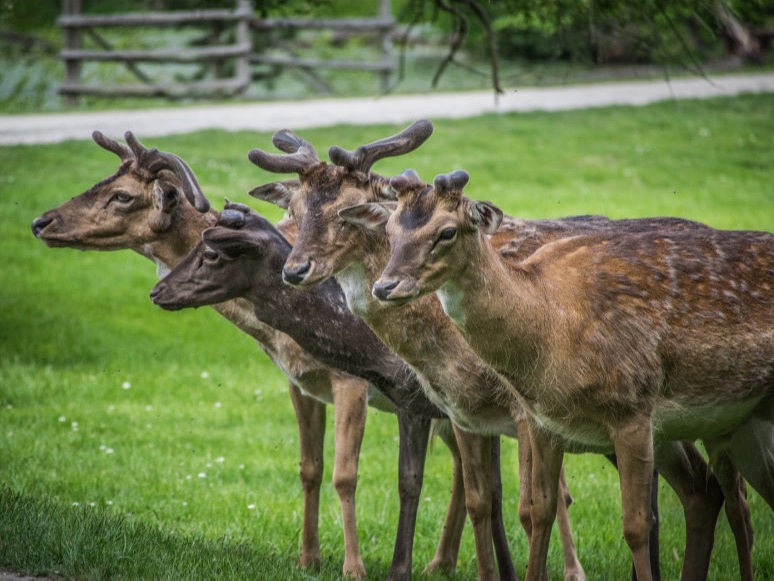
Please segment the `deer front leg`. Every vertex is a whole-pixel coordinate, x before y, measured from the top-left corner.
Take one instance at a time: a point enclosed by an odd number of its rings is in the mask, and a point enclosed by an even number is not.
[[[547,581],[547,559],[551,530],[556,515],[557,495],[563,457],[563,447],[555,442],[551,435],[531,422],[529,431],[532,450],[531,522],[532,530],[526,578],[527,581]]]
[[[726,516],[735,539],[740,571],[740,578],[744,581],[752,581],[754,577],[751,552],[754,538],[745,482],[731,460],[726,450],[714,450],[712,442],[704,442],[711,457],[716,459],[712,464],[712,470],[717,478],[724,496]]]
[[[425,573],[431,573],[441,571],[449,575],[455,573],[461,539],[465,522],[466,514],[462,468],[460,453],[450,422],[446,420],[436,420],[438,428],[438,435],[448,448],[452,456],[453,464],[453,473],[451,495],[446,517],[435,555],[425,569]]]
[[[465,501],[467,512],[472,524],[476,547],[478,576],[479,580],[495,580],[497,576],[493,552],[492,522],[491,437],[466,432],[453,425],[454,431],[460,451],[465,491]]]
[[[496,557],[501,581],[518,581],[518,576],[515,569],[511,555],[503,517],[503,499],[501,469],[501,441],[499,436],[491,436],[492,512],[492,532]]]
[[[392,564],[388,576],[389,580],[406,580],[412,577],[413,542],[418,504],[421,492],[429,434],[430,422],[428,418],[417,417],[399,409],[397,413],[399,429],[399,454],[398,481],[400,504],[399,518]]]
[[[302,394],[300,390],[291,383],[289,387],[289,391],[296,415],[299,431],[300,463],[299,473],[304,493],[304,510],[301,555],[298,562],[301,567],[319,569],[321,565],[318,524],[321,480],[323,471],[323,452],[326,415],[325,404]]]
[[[686,543],[682,575],[682,580],[706,579],[708,573],[711,554],[714,542],[714,534],[718,516],[723,503],[723,495],[717,480],[711,475],[704,459],[691,443],[669,442],[656,445],[655,452],[659,472],[676,492],[683,506],[686,524]]]
[[[583,581],[586,579],[585,572],[578,558],[574,543],[568,510],[573,500],[566,482],[564,467],[561,468],[560,478],[558,490],[557,513],[557,518],[564,558],[564,577],[565,581]]]
[[[620,423],[613,434],[613,441],[618,462],[622,501],[623,531],[624,537],[631,551],[638,581],[653,581],[649,555],[649,533],[652,521],[650,506],[653,464],[652,428],[649,416],[636,416]]]
[[[359,548],[356,519],[355,500],[358,475],[358,461],[366,422],[368,401],[367,396],[368,382],[352,377],[335,379],[332,386],[333,390],[335,417],[335,460],[333,474],[333,483],[339,497],[342,517],[345,554],[343,568],[343,576],[358,579],[366,579],[366,572]]]

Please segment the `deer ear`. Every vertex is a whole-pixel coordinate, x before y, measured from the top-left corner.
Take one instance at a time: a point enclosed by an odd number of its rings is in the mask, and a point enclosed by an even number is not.
[[[290,201],[294,193],[299,190],[300,186],[299,180],[289,180],[278,182],[272,182],[256,187],[249,191],[249,195],[262,200],[273,204],[285,209],[289,208]]]
[[[380,203],[368,203],[351,206],[338,211],[338,215],[347,222],[361,226],[371,230],[382,230],[385,224],[397,206],[397,202],[384,202]]]
[[[488,202],[474,202],[470,208],[469,213],[472,223],[486,234],[491,234],[497,230],[501,223],[503,218],[503,212],[499,208]]]
[[[171,181],[162,176],[153,181],[154,205],[158,212],[152,219],[150,225],[151,229],[156,232],[162,232],[167,230],[171,224],[171,212],[178,206],[181,194],[177,186]]]
[[[219,226],[203,230],[202,239],[205,244],[220,252],[227,257],[232,259],[241,255],[247,255],[259,253],[261,249],[260,238],[254,235],[248,230],[235,230],[227,227]]]

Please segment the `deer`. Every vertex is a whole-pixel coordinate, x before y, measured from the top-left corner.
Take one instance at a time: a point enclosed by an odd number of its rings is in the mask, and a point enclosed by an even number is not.
[[[417,308],[389,312],[371,294],[371,286],[389,259],[388,243],[385,235],[357,227],[361,221],[357,207],[361,204],[395,197],[388,180],[369,171],[377,159],[393,154],[414,131],[430,131],[432,126],[428,121],[420,121],[394,137],[362,146],[352,153],[335,146],[328,151],[332,164],[321,163],[311,144],[284,129],[273,137],[274,145],[289,155],[269,154],[260,150],[251,150],[249,159],[261,168],[274,173],[298,173],[299,180],[270,183],[252,190],[251,195],[286,208],[299,224],[299,237],[283,270],[284,280],[305,289],[333,276],[337,277],[346,293],[349,306],[369,323],[379,336],[418,371],[428,374],[437,382],[425,381],[429,396],[445,408],[453,419],[473,429],[498,430],[514,435],[513,418],[521,419],[522,431],[527,429],[517,399],[501,396],[511,390],[498,381],[469,382],[469,369],[486,368],[446,317],[436,298],[425,298]],[[686,551],[695,567],[694,578],[706,576],[713,540],[714,523],[724,499],[716,479],[706,479],[706,464],[696,449],[687,445],[675,445],[672,455],[663,461],[662,468],[685,504],[689,530]],[[503,254],[521,253],[525,257],[552,239],[608,227],[611,221],[603,217],[582,217],[572,220],[529,222],[510,220],[509,227],[492,240]],[[519,518],[527,534],[531,537],[529,439],[519,438],[520,482]],[[746,503],[738,505],[740,556],[749,555],[751,529]],[[572,546],[565,543],[565,573],[571,577],[578,571]],[[463,358],[466,378],[452,377],[451,365],[444,364],[452,357],[457,361]],[[657,531],[654,527],[653,570],[658,568]],[[564,525],[564,503],[559,502],[560,530],[569,530],[569,521]],[[511,398],[511,418],[505,421],[502,403]],[[533,232],[530,244],[523,244],[524,232]],[[701,228],[700,224],[683,221],[686,227]],[[499,407],[501,416],[491,415],[491,407]],[[733,499],[744,500],[737,490]],[[571,541],[571,536],[564,532],[562,539]]]
[[[304,292],[284,284],[280,272],[292,248],[267,220],[244,205],[231,203],[226,206],[216,227],[203,231],[201,243],[183,261],[155,286],[150,295],[153,303],[167,310],[204,306],[235,298],[244,298],[252,303],[257,317],[293,334],[299,320],[304,322],[298,341],[325,362],[330,356],[367,361],[361,353],[368,344],[372,332],[361,320],[348,310],[338,284],[332,279],[309,292]],[[495,577],[494,562],[489,560],[492,545],[490,459],[492,455],[491,438],[465,433],[452,424],[462,456],[462,471],[466,492],[466,505],[473,525],[479,578],[490,579]],[[400,372],[413,374],[396,355],[391,358],[400,363]],[[372,357],[368,366],[385,365]],[[339,317],[335,326],[328,323],[334,316]],[[412,393],[410,397],[420,399],[422,394]],[[471,500],[468,490],[477,491]],[[316,315],[323,324],[314,322]]]
[[[555,240],[526,257],[500,253],[489,238],[503,221],[503,212],[491,203],[471,200],[462,194],[470,176],[462,170],[437,176],[431,188],[409,174],[392,179],[398,206],[392,209],[370,207],[390,236],[391,258],[371,290],[379,300],[398,306],[434,293],[474,350],[509,380],[514,398],[523,403],[529,417],[533,456],[532,536],[526,579],[546,579],[546,548],[557,506],[556,487],[564,451],[576,447],[617,454],[623,512],[623,536],[630,549],[638,579],[652,579],[648,550],[648,504],[653,464],[677,441],[705,440],[710,456],[725,455],[725,468],[737,469],[774,509],[774,328],[774,235],[763,232],[686,228],[630,229],[625,222],[602,231]],[[686,554],[682,576],[691,565]],[[752,577],[751,567],[742,576]]]
[[[50,247],[67,247],[85,250],[108,250],[131,249],[155,262],[160,277],[178,264],[201,237],[201,232],[217,223],[218,213],[211,209],[190,167],[176,155],[144,147],[130,131],[125,134],[127,146],[95,131],[92,138],[100,147],[120,157],[119,171],[95,184],[90,189],[33,220],[32,233]],[[254,339],[288,379],[290,394],[298,424],[301,461],[299,473],[304,492],[304,516],[299,566],[306,568],[319,568],[321,561],[318,528],[319,498],[322,475],[323,440],[327,404],[333,403],[336,419],[334,482],[341,504],[345,551],[343,575],[363,579],[365,571],[358,545],[355,510],[358,459],[368,406],[396,414],[396,404],[367,381],[320,362],[287,335],[256,319],[250,304],[240,299],[213,305],[214,309]],[[401,509],[390,576],[396,579],[411,576],[412,542],[418,495],[417,480],[421,475],[428,420],[398,411],[400,438]],[[452,572],[456,564],[465,513],[461,460],[457,445],[446,429],[440,435],[453,453],[454,469],[450,506],[437,550],[427,569]],[[292,221],[285,219],[276,226],[291,241],[296,231]],[[504,532],[496,533],[495,543],[504,543]]]

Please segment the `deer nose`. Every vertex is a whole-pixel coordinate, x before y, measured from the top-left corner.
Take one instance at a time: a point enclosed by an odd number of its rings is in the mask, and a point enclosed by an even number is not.
[[[151,301],[155,304],[160,294],[162,294],[165,285],[160,282],[156,284],[150,292],[149,296]]]
[[[302,283],[304,279],[311,267],[311,262],[307,262],[299,265],[290,266],[286,265],[283,269],[282,273],[284,282],[295,285]]]
[[[33,235],[37,238],[40,234],[47,226],[53,222],[53,218],[47,218],[42,216],[35,219],[32,223],[32,229]]]
[[[374,283],[372,291],[373,295],[378,299],[383,301],[388,299],[391,293],[398,285],[400,281],[394,280],[389,280],[385,281],[380,279]]]

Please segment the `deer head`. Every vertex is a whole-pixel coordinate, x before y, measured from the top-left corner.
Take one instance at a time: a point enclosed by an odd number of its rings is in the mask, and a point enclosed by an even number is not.
[[[227,201],[225,208],[221,213],[215,226],[202,232],[201,241],[150,293],[151,300],[157,305],[167,310],[178,310],[183,308],[210,305],[246,295],[249,289],[253,287],[253,277],[257,274],[266,274],[262,287],[267,293],[282,289],[280,271],[290,248],[289,244],[267,220],[246,206]]]
[[[488,202],[476,202],[462,195],[470,176],[462,170],[436,176],[432,187],[427,186],[416,173],[409,171],[391,179],[390,184],[397,197],[397,204],[390,208],[383,205],[348,209],[348,215],[358,214],[357,222],[369,228],[386,228],[392,250],[392,256],[382,275],[374,284],[373,295],[381,301],[405,302],[433,292],[450,276],[467,265],[455,248],[464,247],[471,237],[493,234],[503,219],[503,212]]]
[[[125,134],[126,145],[108,138],[96,130],[91,136],[99,146],[117,155],[122,161],[116,173],[94,185],[90,189],[35,219],[32,224],[33,234],[51,247],[72,247],[85,250],[94,249],[110,250],[141,246],[154,240],[171,228],[173,212],[184,198],[199,212],[206,212],[210,206],[189,166],[176,155],[144,147],[130,131]]]
[[[252,190],[251,195],[286,208],[298,225],[299,233],[283,270],[283,277],[286,282],[301,287],[314,285],[336,274],[350,262],[353,249],[359,247],[366,232],[362,229],[353,227],[339,215],[339,210],[355,205],[392,197],[387,180],[371,173],[371,168],[377,160],[407,153],[419,147],[432,133],[432,124],[423,120],[413,124],[399,134],[362,146],[351,152],[335,146],[329,149],[330,164],[320,161],[309,143],[287,131],[278,132],[273,139],[275,145],[287,155],[269,154],[255,148],[249,154],[249,159],[263,169],[273,172],[298,174],[299,180],[268,184]]]

